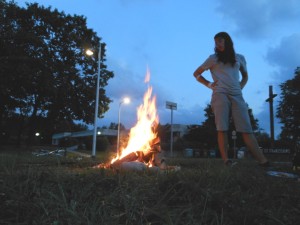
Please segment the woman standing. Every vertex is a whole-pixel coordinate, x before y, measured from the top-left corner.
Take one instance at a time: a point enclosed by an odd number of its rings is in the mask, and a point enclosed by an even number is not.
[[[269,162],[265,157],[260,149],[256,139],[253,133],[248,112],[248,108],[243,98],[242,91],[248,80],[246,61],[243,55],[235,53],[231,37],[225,32],[220,32],[214,36],[215,46],[215,53],[209,56],[203,64],[199,66],[193,74],[197,81],[209,88],[213,90],[211,104],[215,117],[215,122],[218,135],[218,145],[223,160],[226,165],[232,165],[232,161],[228,159],[228,142],[229,116],[231,111],[236,130],[241,133],[246,146],[259,163],[260,165],[265,167],[269,166]],[[205,70],[210,70],[212,76],[213,82],[210,82],[201,75]],[[240,82],[240,72],[242,76],[242,78]]]

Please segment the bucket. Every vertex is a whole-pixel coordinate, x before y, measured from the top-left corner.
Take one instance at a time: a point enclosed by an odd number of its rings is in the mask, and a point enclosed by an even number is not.
[[[185,148],[184,156],[187,157],[193,157],[193,149],[187,148],[186,150]]]

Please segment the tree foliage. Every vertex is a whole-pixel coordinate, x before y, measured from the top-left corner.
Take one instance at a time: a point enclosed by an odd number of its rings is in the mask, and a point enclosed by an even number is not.
[[[189,132],[184,138],[191,143],[192,147],[199,148],[205,147],[208,146],[211,148],[217,147],[217,137],[216,128],[214,120],[214,115],[212,110],[211,105],[208,104],[204,110],[206,119],[202,124],[203,125],[193,125],[189,126]]]
[[[300,133],[300,66],[295,71],[295,75],[293,79],[288,80],[280,85],[281,92],[279,104],[277,110],[277,116],[282,124],[283,124],[281,133],[280,138],[286,142],[293,145],[290,147],[295,147],[299,141]]]
[[[118,130],[118,123],[111,122],[108,128],[108,129],[117,130]],[[120,130],[126,130],[125,126],[121,123],[120,124]]]
[[[33,130],[38,117],[47,118],[47,123],[52,124],[52,132],[57,131],[58,124],[67,122],[72,123],[76,119],[88,124],[93,122],[95,103],[96,77],[97,72],[98,52],[100,39],[92,29],[87,28],[86,17],[75,15],[68,15],[50,7],[46,8],[37,4],[27,4],[27,8],[21,8],[14,3],[0,0],[1,21],[0,28],[0,109],[0,124],[15,113],[19,114],[28,127],[29,133]],[[110,79],[114,76],[112,72],[107,70],[105,63],[105,51],[101,63],[100,95],[99,110],[99,118],[109,109],[110,99],[106,96],[105,87]],[[83,53],[87,47],[94,49],[94,57],[88,57]]]

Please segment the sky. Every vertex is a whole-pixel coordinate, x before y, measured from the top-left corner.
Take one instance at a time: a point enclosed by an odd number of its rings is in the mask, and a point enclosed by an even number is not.
[[[137,123],[137,107],[143,103],[143,96],[149,85],[143,82],[148,68],[151,74],[150,83],[157,100],[157,107],[160,125],[171,123],[171,110],[166,108],[166,101],[177,103],[177,110],[173,110],[173,124],[201,124],[205,120],[204,109],[210,103],[211,95],[211,90],[197,82],[193,76],[195,69],[204,62],[209,55],[214,53],[214,35],[222,30],[228,32],[233,39],[235,51],[245,56],[247,63],[249,78],[247,85],[243,90],[244,97],[264,132],[270,133],[270,115],[269,104],[265,101],[269,96],[269,86],[273,85],[273,93],[278,94],[274,101],[274,117],[280,97],[280,84],[294,77],[294,71],[300,64],[300,0],[256,0],[250,1],[234,0],[88,0],[14,0],[18,5],[24,7],[26,2],[35,3],[73,15],[82,15],[87,18],[87,26],[95,31],[100,38],[107,44],[106,51],[108,70],[114,71],[115,77],[109,81],[106,88],[107,96],[113,100],[110,106],[110,110],[104,114],[104,118],[98,120],[98,126],[108,126],[112,122],[117,123],[120,109],[120,121],[128,130]],[[275,116],[275,139],[279,134],[281,125]],[[125,96],[132,100],[129,105],[119,104]],[[203,75],[206,79],[212,80],[208,70]]]

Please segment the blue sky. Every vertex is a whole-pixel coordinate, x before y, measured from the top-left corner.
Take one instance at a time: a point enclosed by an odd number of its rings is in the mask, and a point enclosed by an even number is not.
[[[173,123],[188,124],[201,124],[204,119],[204,109],[210,101],[211,91],[194,80],[193,71],[213,52],[214,46],[213,36],[220,31],[227,31],[233,39],[236,52],[244,55],[247,61],[249,80],[243,91],[245,99],[257,119],[261,128],[266,132],[270,133],[269,104],[264,101],[268,98],[269,85],[273,85],[273,92],[279,95],[274,100],[274,113],[280,98],[280,84],[288,79],[293,78],[296,67],[300,65],[300,0],[255,0],[251,1],[235,0],[92,0],[34,0],[15,0],[21,6],[25,6],[25,2],[31,3],[36,2],[46,7],[50,6],[71,15],[75,14],[86,16],[88,27],[94,30],[107,45],[107,61],[108,69],[114,71],[115,77],[109,81],[107,88],[107,94],[113,101],[110,106],[110,110],[98,122],[99,126],[108,125],[112,122],[117,123],[119,103],[124,96],[130,97],[132,101],[130,105],[121,105],[121,122],[128,129],[136,124],[136,109],[143,101],[143,96],[148,86],[143,82],[148,67],[151,73],[150,83],[157,98],[157,104],[160,124],[171,123],[171,111],[165,107],[166,101],[177,102],[177,110],[173,112]],[[280,133],[280,125],[275,117],[275,137]],[[210,72],[205,72],[204,77],[211,79]]]

